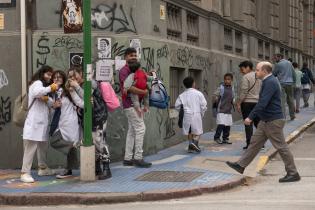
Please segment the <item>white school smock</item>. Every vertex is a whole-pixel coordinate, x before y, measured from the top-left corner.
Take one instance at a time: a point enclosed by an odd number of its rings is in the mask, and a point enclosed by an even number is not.
[[[71,142],[75,142],[79,141],[80,135],[80,128],[78,120],[78,117],[75,105],[70,101],[68,97],[64,96],[61,99],[61,104],[62,102],[61,109],[61,113],[59,121],[58,128],[56,128],[60,130],[63,140]],[[52,112],[51,116],[51,120],[54,114],[54,112]]]
[[[189,130],[191,129],[191,133],[195,135],[199,135],[203,134],[203,131],[202,118],[204,114],[207,109],[207,103],[205,98],[203,94],[199,91],[193,88],[190,88],[186,90],[177,98],[175,105],[175,109],[179,110],[181,105],[183,105],[184,109],[183,128],[183,132],[184,136],[189,134]]]
[[[41,100],[39,98],[48,94],[51,90],[50,86],[48,87],[44,87],[42,82],[38,80],[37,80],[29,87],[28,100],[28,106],[30,107],[31,103],[35,100],[32,106],[29,111],[26,119],[24,124],[23,133],[23,139],[27,140],[40,141],[47,141],[48,139],[49,112],[49,108],[47,104]]]

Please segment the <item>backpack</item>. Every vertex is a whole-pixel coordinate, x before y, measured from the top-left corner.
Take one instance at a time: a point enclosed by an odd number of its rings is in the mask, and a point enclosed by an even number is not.
[[[26,93],[22,95],[20,95],[16,98],[14,104],[13,117],[13,121],[17,127],[23,127],[29,110],[30,110],[33,105],[35,101],[35,98],[32,102],[28,108],[28,96]]]
[[[162,81],[156,78],[152,81],[151,86],[151,88],[149,98],[149,105],[160,109],[164,109],[168,108],[169,98],[165,87]]]
[[[302,71],[303,73],[302,77],[301,78],[301,84],[309,84],[310,80],[309,73],[308,75],[308,70],[306,69]]]
[[[134,74],[134,78],[135,84],[134,86],[139,89],[143,90],[147,89],[147,74],[142,70],[141,69],[137,70]],[[144,97],[144,95],[139,95],[139,100],[141,101]]]
[[[120,107],[120,103],[118,98],[110,83],[106,82],[101,82],[99,85],[101,93],[103,99],[106,103],[108,110],[108,111],[113,112],[115,110]]]
[[[92,95],[93,99],[92,118],[92,127],[94,128],[99,125],[103,126],[102,125],[106,122],[108,116],[108,112],[106,103],[103,99],[100,89],[100,85],[98,83],[98,87],[94,89]]]

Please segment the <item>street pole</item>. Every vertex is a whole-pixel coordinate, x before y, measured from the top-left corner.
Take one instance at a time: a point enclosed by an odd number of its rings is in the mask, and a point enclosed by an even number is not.
[[[92,117],[91,94],[91,80],[92,76],[91,53],[92,51],[91,48],[91,4],[90,0],[83,0],[83,27],[84,49],[84,80],[85,78],[84,87],[84,134],[83,145],[80,149],[80,171],[80,179],[83,181],[95,181],[95,147],[92,140]]]

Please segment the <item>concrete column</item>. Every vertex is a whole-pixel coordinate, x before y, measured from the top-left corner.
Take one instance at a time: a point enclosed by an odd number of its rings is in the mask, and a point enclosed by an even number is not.
[[[182,28],[182,42],[186,43],[187,41],[187,14],[186,10],[182,9],[181,10],[181,16],[182,24],[181,22]]]
[[[80,180],[83,181],[95,181],[96,177],[95,174],[95,146],[93,145],[88,147],[86,146],[81,146],[80,149],[80,166],[81,164],[80,173]]]

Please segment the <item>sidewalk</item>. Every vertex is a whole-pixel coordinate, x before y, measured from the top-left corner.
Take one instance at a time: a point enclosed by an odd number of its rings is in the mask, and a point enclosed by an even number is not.
[[[242,148],[245,143],[244,127],[242,122],[237,122],[232,126],[231,133],[231,138],[232,145],[219,145],[213,141],[213,132],[206,133],[202,137],[200,144],[202,150],[202,154],[190,154],[186,152],[187,146],[187,142],[185,142],[162,151],[157,154],[146,157],[146,160],[153,162],[152,168],[147,169],[143,169],[132,167],[124,167],[121,162],[111,164],[112,173],[113,177],[111,179],[86,183],[79,180],[79,171],[74,172],[74,177],[62,180],[58,180],[53,177],[38,177],[35,170],[32,174],[37,181],[36,183],[30,184],[19,182],[20,170],[0,170],[0,204],[17,205],[45,205],[68,204],[91,204],[135,201],[168,199],[195,195],[199,195],[205,192],[213,192],[228,189],[240,185],[245,182],[246,176],[255,176],[258,170],[262,168],[266,161],[266,156],[270,155],[270,151],[271,145],[269,141],[266,144],[266,148],[260,152],[260,156],[246,169],[244,176],[237,174],[231,169],[225,165],[225,161],[230,160],[237,160],[243,151]],[[314,123],[315,111],[313,106],[313,97],[311,97],[310,103],[312,107],[304,109],[298,114],[296,120],[287,122],[284,131],[287,140],[294,138],[302,131],[301,127],[304,125]]]

